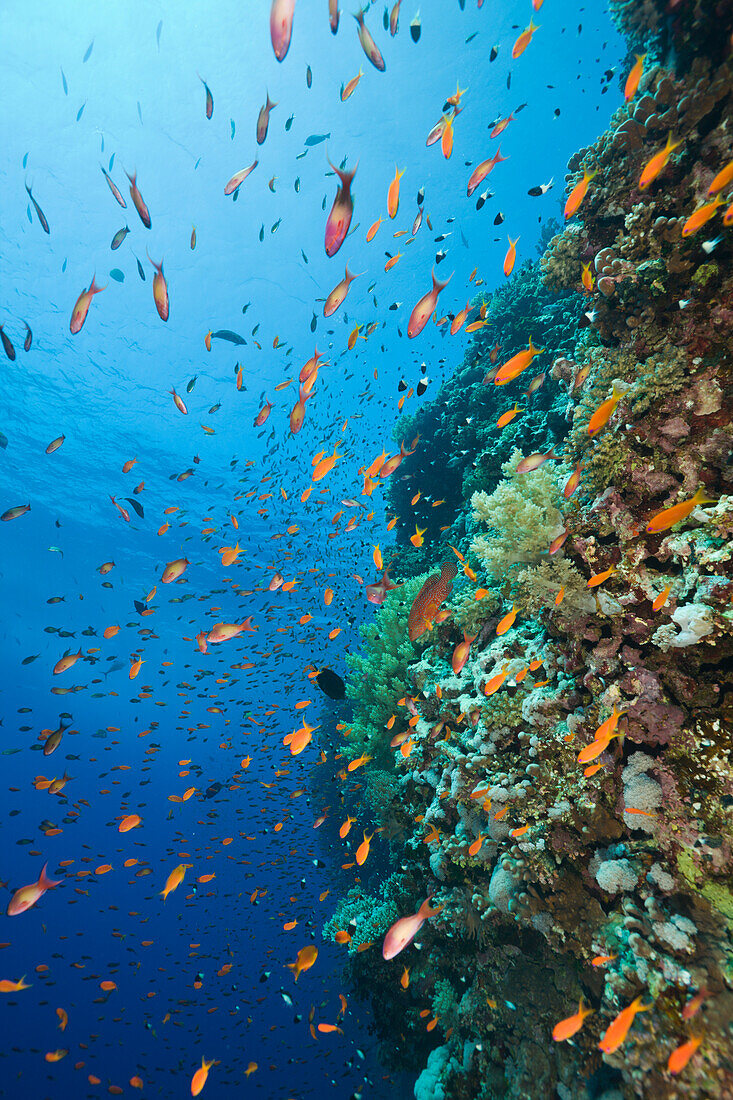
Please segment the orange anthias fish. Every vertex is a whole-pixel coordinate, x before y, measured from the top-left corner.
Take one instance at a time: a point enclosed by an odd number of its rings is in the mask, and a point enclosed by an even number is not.
[[[161,583],[170,583],[178,579],[185,571],[190,562],[185,558],[179,558],[167,564],[161,578]]]
[[[573,216],[578,210],[586,195],[589,183],[597,173],[597,169],[594,169],[590,172],[584,170],[583,178],[572,190],[566,202],[564,210],[564,216],[566,220]]]
[[[514,407],[501,415],[497,421],[497,428],[503,428],[514,419],[517,414],[524,410],[519,407],[517,402]]]
[[[515,239],[508,238],[509,242],[509,246],[504,261],[503,268],[504,276],[509,277],[514,269],[516,258],[516,245],[519,239],[519,237]]]
[[[214,1060],[207,1061],[202,1057],[202,1065],[197,1069],[192,1078],[190,1088],[191,1094],[194,1098],[199,1095],[203,1089],[208,1077],[209,1070],[214,1064]]]
[[[413,338],[420,334],[436,308],[439,293],[447,286],[451,276],[444,282],[439,282],[435,277],[434,268],[431,273],[433,286],[418,302],[413,309],[408,322],[408,337]]]
[[[681,1073],[688,1063],[703,1041],[701,1036],[692,1038],[674,1050],[670,1055],[667,1064],[667,1068],[670,1073],[674,1075]]]
[[[340,95],[341,101],[344,102],[354,93],[363,75],[363,71],[360,67],[359,73],[348,81],[345,85],[342,85]]]
[[[496,631],[497,636],[501,636],[507,632],[513,625],[517,615],[517,610],[516,605],[513,605],[512,609],[502,618],[497,626]]]
[[[148,252],[148,259],[156,270],[153,280],[153,290],[154,300],[158,314],[163,321],[167,322],[169,315],[169,298],[167,285],[162,266],[163,260],[159,264],[152,260]]]
[[[577,1013],[557,1023],[553,1029],[552,1036],[556,1042],[568,1040],[579,1031],[587,1017],[593,1013],[593,1009],[584,1006],[582,997],[581,997]]]
[[[254,426],[259,427],[265,423],[269,416],[273,406],[269,401],[266,400],[264,405],[257,415],[254,421]]]
[[[475,168],[470,177],[467,186],[467,195],[469,198],[498,163],[508,160],[510,157],[502,157],[499,148],[493,157],[482,162]]]
[[[514,44],[511,55],[514,60],[518,59],[526,49],[532,40],[535,32],[540,28],[534,24],[531,18],[528,27],[519,35]]]
[[[430,908],[431,895],[429,895],[415,914],[398,919],[386,933],[382,949],[383,958],[388,961],[394,958],[412,941],[424,922],[439,913],[443,907]]]
[[[463,641],[456,646],[453,653],[451,662],[454,673],[458,676],[465,665],[469,655],[471,645],[478,635],[469,636],[464,630],[463,635]]]
[[[399,206],[400,188],[400,180],[406,169],[400,170],[396,166],[395,175],[388,189],[387,204],[389,218],[394,219],[397,214]]]
[[[5,979],[0,980],[0,993],[9,993],[18,992],[32,987],[31,985],[25,982],[25,974],[22,978],[16,981]]]
[[[373,239],[377,232],[383,220],[381,216],[370,226],[366,236],[366,241],[369,242]]]
[[[621,399],[627,392],[626,387],[619,386],[615,380],[612,387],[612,396],[602,403],[593,414],[589,421],[587,428],[588,435],[592,437],[598,434],[607,424],[614,412]]]
[[[175,890],[180,885],[184,878],[186,870],[192,867],[192,864],[179,864],[168,876],[164,888],[160,893],[164,901],[166,900],[168,895]]]
[[[646,57],[646,53],[641,55],[636,55],[636,62],[629,73],[625,84],[624,93],[624,98],[627,103],[634,97],[637,91],[643,72],[644,61]]]
[[[713,200],[696,209],[687,219],[682,229],[682,236],[687,237],[692,235],[710,221],[717,211],[720,206],[724,204],[723,196],[717,195]]]
[[[672,152],[683,144],[682,140],[674,142],[670,133],[665,148],[650,159],[644,168],[640,177],[638,186],[641,190],[645,190],[659,175],[667,164]]]
[[[408,618],[408,636],[411,641],[415,641],[430,628],[440,606],[451,593],[453,580],[457,574],[457,567],[454,561],[441,563],[441,572],[432,575],[425,581],[413,603]]]
[[[599,1049],[608,1054],[615,1052],[624,1042],[637,1013],[649,1010],[653,1005],[642,1005],[642,996],[638,996],[630,1005],[619,1013],[606,1030],[599,1043]]]
[[[512,357],[498,369],[494,377],[494,384],[499,385],[506,384],[514,379],[530,365],[535,356],[540,354],[545,350],[535,348],[530,337],[529,348],[516,354]]]
[[[316,946],[311,944],[301,948],[297,955],[295,963],[285,964],[293,972],[296,983],[299,977],[302,972],[311,968],[315,963],[318,956],[318,950]]]
[[[695,507],[706,504],[716,504],[716,500],[706,495],[704,489],[700,486],[692,498],[662,510],[654,515],[648,522],[645,529],[648,533],[655,534],[664,531],[688,518]]]
[[[332,289],[325,301],[324,306],[323,313],[325,317],[329,317],[341,306],[347,295],[352,281],[357,278],[359,273],[350,273],[347,262],[344,278]],[[301,383],[307,379],[300,378]]]
[[[37,882],[23,887],[16,890],[9,902],[7,909],[7,916],[20,915],[35,905],[47,890],[57,887],[62,880],[51,880],[46,873],[48,864],[44,864]]]
[[[370,843],[373,838],[374,834],[368,835],[365,830],[363,833],[363,840],[357,849],[355,856],[355,858],[357,865],[362,866],[368,857],[370,849]]]
[[[72,334],[77,334],[84,325],[93,296],[106,288],[96,286],[95,276],[94,275],[91,284],[88,290],[84,290],[79,296],[73,309],[70,322],[70,330]]]

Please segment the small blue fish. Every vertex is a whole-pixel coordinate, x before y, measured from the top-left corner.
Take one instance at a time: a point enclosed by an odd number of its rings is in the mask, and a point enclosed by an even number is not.
[[[93,39],[87,49],[83,57],[83,63],[86,63],[89,59],[91,55],[93,48],[95,39]]]
[[[139,119],[141,124],[143,123],[142,113],[140,103],[141,102],[137,101],[137,111]]]
[[[117,268],[113,268],[109,273],[111,278],[120,283],[124,282],[125,277],[123,272]]]
[[[68,86],[66,78],[62,67],[61,69],[62,83],[64,94],[68,96]]]
[[[312,147],[317,145],[331,137],[330,132],[326,134],[313,134],[308,136],[305,140],[304,144],[308,147]]]
[[[84,102],[77,112],[76,119],[77,123],[81,118],[85,108],[86,103]]]
[[[160,41],[163,23],[161,19],[157,25],[156,32],[156,39],[158,51],[160,48]]]
[[[232,119],[230,119],[231,133],[230,138],[231,136],[231,140],[233,140],[235,136],[235,121]]]
[[[23,158],[22,165],[24,169],[27,167],[28,157],[29,153],[26,153]]]

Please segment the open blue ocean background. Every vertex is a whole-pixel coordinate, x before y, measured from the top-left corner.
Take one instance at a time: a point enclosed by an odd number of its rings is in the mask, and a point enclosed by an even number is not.
[[[336,722],[348,720],[348,704],[327,699],[308,676],[309,666],[344,672],[344,653],[358,645],[358,626],[374,612],[358,580],[374,581],[373,545],[390,543],[381,496],[371,499],[375,516],[341,504],[362,492],[361,467],[398,446],[392,437],[401,380],[415,387],[424,361],[428,401],[460,363],[469,338],[442,336],[433,325],[408,343],[406,322],[442,249],[440,312],[458,312],[475,292],[468,279],[475,267],[488,289],[500,284],[508,237],[519,237],[517,265],[534,256],[545,222],[561,217],[566,161],[605,128],[619,101],[625,50],[602,4],[545,0],[531,51],[512,63],[510,47],[533,13],[529,2],[422,0],[419,43],[408,32],[418,4],[403,2],[396,38],[383,29],[383,6],[373,4],[365,16],[387,63],[382,75],[364,58],[348,4],[335,37],[329,30],[326,0],[297,0],[291,47],[282,65],[273,57],[266,0],[58,5],[10,0],[4,5],[0,163],[0,319],[18,357],[0,356],[0,511],[31,503],[30,513],[0,525],[0,750],[3,913],[13,890],[36,880],[43,864],[63,883],[24,915],[0,918],[0,979],[26,976],[32,988],[1,998],[0,1097],[97,1097],[116,1085],[127,1095],[184,1097],[201,1058],[217,1060],[206,1085],[206,1097],[407,1097],[413,1083],[380,1067],[366,1009],[342,982],[340,949],[321,941],[320,927],[356,875],[348,863],[365,821],[339,840],[344,784],[338,778]],[[324,255],[324,226],[336,189],[327,158],[355,167],[353,232],[333,260]],[[288,433],[298,373],[316,345],[326,357],[301,433]],[[424,142],[457,84],[466,89],[450,161]],[[493,196],[480,211],[465,192],[470,168],[500,147],[507,160],[486,180]],[[196,633],[252,615],[258,630],[199,653]],[[165,325],[155,311],[148,253],[165,264],[171,316]],[[342,276],[346,261],[359,275],[339,313],[325,320],[321,302]],[[78,336],[69,333],[70,310],[93,276],[103,285]],[[338,445],[341,458],[304,504],[314,454]],[[293,758],[281,741],[303,718],[320,728],[305,753]],[[296,984],[286,966],[314,936],[320,956]],[[145,230],[130,200],[124,169],[136,176],[153,220]],[[392,232],[412,226],[421,187],[429,217],[409,247]],[[310,1035],[308,1020],[337,1022],[340,992],[349,1002],[341,1033]],[[264,146],[255,144],[256,118],[267,92],[276,103]],[[404,169],[398,218],[386,218],[386,193],[396,168]],[[233,203],[223,185],[258,155],[259,164]],[[185,555],[190,563],[179,584],[160,585],[164,564]],[[57,753],[44,757],[40,731],[69,725]],[[182,885],[163,902],[165,879],[180,862],[192,864]],[[489,141],[489,124],[526,104],[498,141]],[[55,662],[81,647],[82,657],[68,673],[53,675]],[[66,772],[71,777],[59,795],[33,786]],[[276,570],[298,583],[291,592],[266,590]],[[217,550],[238,541],[242,554],[225,570]],[[207,352],[204,336],[222,329],[241,335],[241,346],[216,337]],[[119,208],[99,167],[107,169],[128,201]],[[365,76],[344,104],[338,90],[362,68]],[[26,182],[49,222],[46,236],[27,198]],[[354,324],[379,326],[347,351]],[[274,409],[262,429],[252,425],[266,395]],[[142,827],[118,834],[119,819],[136,812]],[[126,223],[131,231],[115,253],[109,242]],[[376,842],[364,882],[384,860]],[[183,417],[168,393],[174,386],[189,406]],[[537,199],[526,192],[554,177],[554,187]],[[381,213],[385,221],[369,245],[365,232]],[[145,659],[137,679],[128,679],[132,655]],[[201,75],[214,95],[209,121]],[[345,522],[358,511],[362,523],[346,534]],[[59,1032],[57,1007],[68,1012],[68,1027]],[[63,433],[64,445],[48,456],[46,446]],[[400,249],[405,255],[385,274],[385,262]],[[131,510],[125,523],[109,496]],[[24,353],[25,321],[34,335]]]

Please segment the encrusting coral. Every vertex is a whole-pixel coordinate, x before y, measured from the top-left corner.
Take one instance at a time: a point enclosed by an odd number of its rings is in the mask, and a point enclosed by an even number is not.
[[[422,437],[390,491],[400,526],[393,573],[413,578],[388,596],[353,665],[349,689],[355,712],[342,747],[351,762],[369,754],[367,796],[393,857],[390,877],[342,901],[328,932],[349,947],[350,977],[372,999],[388,1065],[421,1070],[414,1096],[459,1100],[594,1096],[686,1100],[733,1097],[733,829],[733,572],[733,229],[718,220],[696,233],[681,232],[720,169],[733,159],[733,73],[714,31],[731,5],[668,5],[660,0],[614,0],[614,14],[633,48],[650,55],[637,95],[613,116],[609,130],[570,160],[569,191],[586,168],[597,170],[573,223],[552,239],[540,265],[528,265],[496,295],[461,368],[433,402],[400,428],[400,438]],[[551,366],[525,417],[496,432],[496,417],[521,394],[524,378],[504,386],[500,402],[490,378],[492,346],[503,341],[499,365],[527,345],[530,333]],[[407,614],[429,570],[448,557],[460,567],[451,593],[426,633],[413,644],[406,635]],[[393,918],[414,914],[427,896],[438,909],[396,960],[383,960],[380,941]],[[414,521],[408,503],[419,487],[428,498],[436,461],[448,466],[423,548],[405,548]],[[647,1007],[615,1050],[598,1047],[610,1023],[637,998]],[[659,180],[641,189],[639,176],[671,132],[679,142]],[[580,998],[594,1010],[570,1042],[552,1041],[553,1026],[575,1013]],[[666,1068],[670,1054],[695,1035],[703,1039],[688,1068],[678,1075]],[[517,473],[520,457],[554,446],[564,461]],[[595,272],[592,290],[580,295],[581,260]]]

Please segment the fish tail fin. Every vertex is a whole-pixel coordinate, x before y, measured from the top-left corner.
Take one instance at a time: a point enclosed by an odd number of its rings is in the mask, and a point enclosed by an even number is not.
[[[60,884],[61,880],[51,880],[47,874],[47,868],[48,864],[46,862],[42,869],[38,881],[39,888],[46,890],[54,888]]]
[[[435,272],[435,268],[433,267],[431,274],[433,285],[433,290],[439,293],[447,286],[453,276],[453,272],[443,283],[436,279]]]
[[[718,502],[716,498],[709,497],[706,492],[703,486],[700,486],[696,491],[692,499],[695,504],[714,504]]]
[[[162,274],[162,269],[163,261],[161,260],[160,264],[156,263],[150,256],[148,248],[146,246],[146,254],[151,264],[155,267],[158,272]]]
[[[130,183],[133,188],[136,184],[136,170],[131,176],[125,168],[125,173]]]
[[[92,280],[91,284],[89,288],[89,293],[93,295],[105,290],[106,284],[103,286],[98,286],[96,283],[96,273],[95,273]]]
[[[284,964],[294,973],[294,979],[297,983],[300,972],[300,969],[297,963],[292,963],[288,964]]]

